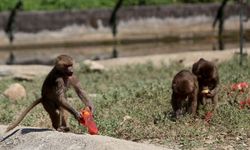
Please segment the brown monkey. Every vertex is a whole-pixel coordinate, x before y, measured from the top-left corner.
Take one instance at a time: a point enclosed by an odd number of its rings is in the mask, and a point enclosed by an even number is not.
[[[213,62],[208,61],[202,58],[200,60],[193,64],[192,71],[197,77],[199,85],[199,89],[198,100],[198,108],[200,104],[206,104],[208,99],[211,99],[212,101],[213,107],[212,111],[214,111],[216,109],[218,100],[218,95],[217,97],[219,80],[218,70],[216,66]]]
[[[27,108],[25,110],[17,120],[10,125],[7,129],[8,131],[16,127],[20,123],[30,110],[36,106],[37,104],[42,103],[43,107],[48,113],[50,117],[53,126],[56,130],[65,132],[69,130],[66,123],[66,119],[64,113],[64,109],[71,113],[79,122],[81,119],[80,113],[70,106],[66,98],[65,94],[68,88],[72,86],[77,94],[81,100],[86,106],[90,107],[91,111],[93,111],[93,105],[86,95],[85,91],[81,88],[80,83],[76,76],[73,73],[73,58],[67,55],[61,55],[56,58],[54,67],[47,76],[43,84],[41,93],[41,97],[35,101]]]
[[[194,116],[195,116],[197,108],[197,96],[199,88],[198,86],[198,82],[196,76],[191,73],[191,72],[187,70],[183,70],[178,73],[175,76],[172,82],[172,97],[171,102],[175,117],[178,118],[181,113],[182,115],[183,107],[184,107],[186,111]]]

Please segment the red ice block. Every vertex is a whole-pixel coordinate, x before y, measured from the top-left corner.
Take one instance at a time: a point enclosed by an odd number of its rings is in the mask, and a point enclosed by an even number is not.
[[[87,107],[81,110],[82,121],[81,119],[80,123],[84,126],[87,127],[89,134],[94,135],[98,134],[98,129],[95,122],[94,123],[93,115],[92,113],[88,107]]]
[[[240,109],[244,109],[246,105],[249,107],[250,107],[250,98],[243,101],[241,101],[239,102],[240,106]]]
[[[206,122],[210,122],[212,118],[213,114],[212,112],[207,112],[207,114],[205,116],[205,120]]]
[[[246,82],[242,82],[238,83],[232,84],[231,89],[234,91],[238,90],[242,91],[246,88],[248,88],[248,83]]]

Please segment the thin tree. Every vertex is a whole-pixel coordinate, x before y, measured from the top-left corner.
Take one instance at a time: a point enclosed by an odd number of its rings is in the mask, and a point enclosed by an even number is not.
[[[213,23],[213,28],[215,27],[218,21],[219,21],[218,32],[218,38],[219,48],[220,50],[224,49],[223,37],[224,25],[224,19],[225,21],[224,14],[224,9],[226,5],[229,0],[223,0],[217,12],[217,14]],[[240,39],[239,45],[240,49],[240,60],[239,64],[242,65],[243,63],[243,47],[244,43],[243,22],[243,12],[244,14],[243,10],[245,5],[246,7],[247,1],[245,0],[234,0],[238,2],[239,6],[239,11],[240,21],[239,19],[240,25],[240,33],[239,31]]]
[[[9,39],[9,41],[11,44],[14,40],[14,34],[13,32],[15,27],[15,23],[17,12],[22,9],[23,5],[23,4],[22,0],[19,0],[16,4],[14,8],[12,9],[10,14],[6,25],[4,30],[7,35]]]
[[[215,18],[213,22],[213,27],[214,29],[217,23],[219,24],[218,27],[218,39],[219,49],[222,50],[224,49],[223,35],[224,27],[224,19],[225,21],[224,13],[224,9],[228,1],[229,0],[223,0],[218,10]]]

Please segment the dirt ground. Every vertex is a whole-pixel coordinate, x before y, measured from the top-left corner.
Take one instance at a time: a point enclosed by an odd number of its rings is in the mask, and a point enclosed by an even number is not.
[[[208,51],[190,52],[186,52],[170,54],[152,55],[148,56],[128,57],[113,59],[97,61],[98,62],[103,65],[107,68],[112,68],[121,66],[125,65],[142,64],[147,62],[151,62],[155,65],[158,66],[162,64],[163,63],[167,65],[174,62],[175,63],[181,63],[185,66],[188,67],[192,65],[195,61],[199,60],[199,58],[203,58],[218,63],[231,59],[234,55],[236,53],[240,51],[237,49],[231,49],[233,50],[217,51]],[[249,53],[250,49],[244,49],[244,52]]]
[[[129,57],[125,57],[105,60],[95,61],[103,65],[106,69],[110,69],[126,65],[130,65],[141,64],[149,62],[152,62],[154,65],[159,66],[164,63],[164,64],[168,65],[172,63],[182,63],[184,66],[189,67],[196,61],[200,58],[204,58],[211,61],[218,63],[231,59],[234,55],[235,53],[239,52],[239,49],[230,49],[232,50],[218,51],[207,51],[191,52],[187,52],[168,54],[155,55],[143,56]],[[0,77],[7,76],[29,76],[46,75],[49,71],[51,68],[51,66],[35,65],[0,65]],[[249,53],[250,49],[246,48],[243,52]]]

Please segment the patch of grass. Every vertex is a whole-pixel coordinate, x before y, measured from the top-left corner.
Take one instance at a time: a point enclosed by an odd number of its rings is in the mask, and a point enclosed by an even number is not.
[[[136,141],[149,141],[153,143],[167,144],[176,142],[183,149],[187,149],[203,147],[208,148],[222,148],[231,144],[236,148],[244,149],[249,146],[247,142],[249,137],[250,123],[249,109],[239,109],[238,105],[231,105],[227,102],[233,98],[227,94],[232,83],[244,81],[249,82],[250,71],[249,69],[250,59],[246,60],[244,67],[239,67],[237,57],[232,60],[218,65],[219,70],[221,90],[219,94],[220,104],[210,123],[205,122],[202,115],[195,119],[187,115],[181,118],[175,122],[171,120],[169,114],[172,110],[170,103],[171,93],[171,84],[173,76],[184,67],[173,62],[171,66],[162,65],[161,67],[154,67],[151,62],[143,65],[127,66],[101,73],[87,73],[77,72],[83,86],[89,94],[96,94],[92,99],[95,105],[95,120],[100,130],[100,134]],[[16,104],[9,101],[1,95],[0,108],[0,121],[3,125],[9,123],[14,117],[17,114],[35,99],[34,93],[39,94],[43,79],[38,79],[34,82],[21,82],[29,92],[26,100],[19,100]],[[51,126],[48,116],[41,106],[38,106],[23,120],[22,125],[27,125],[49,127]],[[84,106],[71,89],[68,95],[71,102],[78,111]],[[69,121],[73,132],[79,133],[86,132],[85,128],[78,125],[78,123],[71,115]],[[3,91],[9,84],[15,82],[11,80],[0,80],[0,90]],[[238,96],[235,100],[239,101],[249,96],[249,90],[245,93]]]

